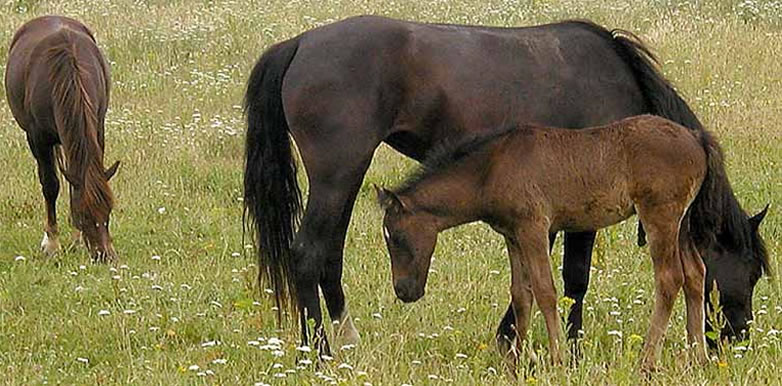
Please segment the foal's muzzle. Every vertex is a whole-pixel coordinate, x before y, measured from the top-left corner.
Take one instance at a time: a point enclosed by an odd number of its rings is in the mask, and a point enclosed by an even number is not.
[[[411,278],[405,278],[398,281],[394,284],[395,293],[399,299],[406,303],[417,301],[419,299],[424,295],[424,291],[423,287],[419,286],[415,280]]]

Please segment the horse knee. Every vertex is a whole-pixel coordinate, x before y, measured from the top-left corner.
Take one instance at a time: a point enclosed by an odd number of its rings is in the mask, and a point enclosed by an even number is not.
[[[511,286],[511,295],[513,304],[518,306],[527,304],[531,302],[533,295],[531,286],[527,283],[528,284],[515,284]]]
[[[681,270],[674,270],[673,269],[662,272],[658,281],[658,289],[659,293],[666,302],[673,303],[679,291],[682,287],[685,281],[684,274]]]

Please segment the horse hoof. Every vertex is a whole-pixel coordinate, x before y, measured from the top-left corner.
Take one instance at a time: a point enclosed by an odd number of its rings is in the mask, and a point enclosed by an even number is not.
[[[95,263],[111,263],[116,262],[119,258],[115,255],[117,254],[109,253],[100,253],[94,256],[93,255],[92,262]]]
[[[354,325],[352,319],[347,315],[339,322],[335,323],[337,330],[337,335],[339,343],[343,346],[357,346],[360,342],[360,335],[358,331]]]
[[[516,355],[511,352],[513,346],[513,342],[508,336],[504,335],[497,335],[495,339],[496,339],[496,346],[498,351],[501,356],[505,357],[509,355]]]
[[[50,238],[46,232],[44,235],[40,245],[40,249],[45,255],[50,257],[56,254],[60,248],[60,244],[56,237]]]
[[[655,363],[643,362],[640,368],[640,371],[643,376],[647,378],[649,378],[655,373],[659,372],[661,370],[660,369]]]
[[[80,231],[76,230],[74,230],[71,237],[72,239],[72,243],[75,245],[79,245],[83,244],[83,241],[82,234]]]

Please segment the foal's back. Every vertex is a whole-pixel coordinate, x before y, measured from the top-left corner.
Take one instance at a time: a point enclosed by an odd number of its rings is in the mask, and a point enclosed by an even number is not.
[[[505,196],[504,200],[489,200],[495,202],[503,201],[512,206],[511,211],[522,218],[543,216],[548,219],[551,231],[565,230],[574,231],[594,230],[617,223],[634,214],[638,205],[661,205],[668,201],[680,201],[684,197],[694,197],[706,172],[706,157],[700,142],[699,134],[666,119],[649,115],[624,119],[606,126],[577,130],[542,128],[522,128],[506,136],[492,152],[492,170],[487,187],[489,197]]]

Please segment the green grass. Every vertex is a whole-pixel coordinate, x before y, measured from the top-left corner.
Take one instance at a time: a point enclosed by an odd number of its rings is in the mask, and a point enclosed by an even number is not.
[[[255,263],[244,255],[240,200],[244,126],[240,106],[248,71],[265,47],[305,30],[352,15],[370,13],[416,20],[509,26],[537,24],[568,18],[589,18],[607,26],[634,31],[654,47],[664,63],[663,69],[709,128],[717,133],[727,153],[728,171],[743,206],[754,212],[772,201],[771,213],[762,226],[775,270],[779,273],[782,140],[782,5],[777,1],[498,1],[412,1],[350,0],[330,1],[112,1],[15,1],[0,1],[0,41],[7,43],[20,24],[35,16],[52,13],[71,15],[90,25],[112,66],[113,92],[107,123],[107,162],[123,161],[112,185],[118,200],[111,227],[120,259],[116,265],[91,264],[83,248],[69,248],[47,260],[36,251],[42,234],[43,202],[31,153],[5,102],[0,104],[0,162],[3,166],[0,205],[0,382],[15,384],[61,383],[70,384],[234,384],[271,383],[474,384],[511,382],[493,345],[493,332],[509,300],[509,269],[503,243],[487,226],[469,225],[447,232],[440,239],[425,298],[407,306],[396,300],[391,286],[388,257],[380,233],[381,212],[374,203],[371,183],[393,185],[414,167],[414,163],[381,146],[359,194],[347,241],[344,279],[350,310],[363,337],[359,347],[336,351],[334,361],[297,367],[300,359],[314,357],[296,350],[298,336],[293,325],[278,330],[270,298],[257,289]],[[635,221],[600,232],[586,307],[583,358],[576,367],[543,365],[524,373],[520,382],[547,384],[627,384],[639,382],[638,356],[651,311],[652,278],[648,250],[634,247]],[[682,300],[678,302],[664,347],[660,371],[649,378],[652,384],[778,383],[776,365],[782,361],[782,344],[775,328],[782,326],[782,309],[776,281],[762,279],[755,293],[756,322],[745,351],[731,349],[717,362],[700,368],[685,360]],[[545,357],[546,336],[541,315],[535,310],[530,346]],[[58,210],[65,247],[69,233],[67,194],[62,193]],[[271,337],[283,339],[277,358],[268,347]],[[555,267],[562,263],[560,244],[553,255]],[[5,64],[6,50],[0,50],[0,63]]]

